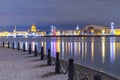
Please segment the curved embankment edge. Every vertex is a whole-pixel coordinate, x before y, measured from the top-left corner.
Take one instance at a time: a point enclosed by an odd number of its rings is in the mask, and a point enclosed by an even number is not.
[[[77,79],[78,80],[83,79],[81,78],[87,77],[88,79],[89,80],[93,80],[95,74],[96,75],[101,75],[102,79],[103,80],[120,80],[119,78],[113,75],[108,74],[104,72],[90,68],[79,64],[74,63],[75,71],[75,75]],[[68,61],[62,60],[60,60],[61,67],[64,69],[62,70],[66,70],[68,65]]]

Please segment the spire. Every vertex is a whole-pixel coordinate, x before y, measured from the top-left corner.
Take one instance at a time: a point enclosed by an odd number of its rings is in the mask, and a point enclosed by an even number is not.
[[[79,30],[79,25],[77,24],[76,30]]]
[[[16,25],[13,26],[15,26],[13,32],[16,32]]]
[[[34,22],[33,21],[32,26],[35,26]]]

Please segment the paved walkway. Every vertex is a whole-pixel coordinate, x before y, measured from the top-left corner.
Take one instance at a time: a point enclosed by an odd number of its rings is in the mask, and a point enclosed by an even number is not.
[[[33,57],[33,54],[29,54],[26,52],[27,53],[22,52],[22,49],[21,51],[5,48],[0,47],[0,80],[67,80],[67,75],[59,74],[55,74],[54,71],[55,67],[54,65],[52,66],[46,66],[47,61],[46,60],[42,61],[40,61],[40,57]]]

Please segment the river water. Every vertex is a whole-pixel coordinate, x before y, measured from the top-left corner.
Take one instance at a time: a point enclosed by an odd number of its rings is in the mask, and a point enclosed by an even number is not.
[[[68,60],[70,58],[74,59],[74,61],[75,63],[83,65],[100,71],[116,76],[120,78],[120,38],[118,37],[61,37],[63,38],[55,37],[42,37],[38,38],[2,38],[0,39],[1,43],[0,43],[2,46],[2,41],[10,41],[11,47],[14,40],[16,44],[16,49],[17,47],[17,42],[20,42],[22,49],[23,43],[24,41],[26,45],[26,49],[28,49],[28,45],[31,44],[32,44],[32,49],[34,52],[34,47],[36,43],[39,52],[40,52],[42,45],[44,48],[44,53],[47,54],[47,51],[50,47],[51,51],[51,55],[55,57],[56,56],[56,52],[59,52],[60,54],[60,58],[66,60]]]

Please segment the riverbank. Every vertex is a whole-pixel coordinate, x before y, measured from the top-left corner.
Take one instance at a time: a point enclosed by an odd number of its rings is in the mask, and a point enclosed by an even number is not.
[[[39,55],[38,57],[34,57],[32,53],[31,55],[29,54],[28,53],[28,52],[23,53],[21,50],[19,51],[15,49],[15,50],[7,48],[2,48],[2,46],[0,51],[4,54],[0,54],[1,59],[0,57],[0,59],[1,61],[7,59],[8,59],[7,62],[7,63],[5,62],[5,64],[4,63],[3,61],[3,64],[2,62],[0,63],[2,67],[2,64],[6,66],[3,66],[7,68],[7,66],[10,66],[15,65],[15,67],[17,63],[18,65],[19,67],[20,65],[28,67],[29,66],[37,66],[39,69],[38,68],[38,72],[40,68],[42,68],[39,66],[42,66],[44,72],[45,69],[45,73],[46,72],[50,70],[46,70],[46,66],[47,67],[46,65],[45,67],[46,61],[47,60],[41,61]],[[83,66],[79,64],[75,64],[75,71],[77,79],[77,80],[81,80],[79,79],[86,77],[90,80],[93,80],[93,76],[97,74],[101,76],[102,78],[102,80],[120,80],[119,78],[115,77],[112,75],[110,75],[106,73],[90,68],[89,68],[85,66]],[[61,66],[65,71],[67,68],[68,62],[63,60],[61,60]],[[52,72],[50,71],[47,75],[47,72],[45,76],[49,76],[52,77],[49,75],[53,74],[54,76],[54,66],[51,67],[53,68],[47,68],[53,71]],[[33,64],[26,65],[27,63],[26,61],[30,61],[31,63],[31,59],[33,62],[38,62],[37,65],[33,63]],[[36,74],[33,76],[40,74],[38,75],[45,75],[41,73],[37,73],[39,74]],[[65,75],[61,74],[63,75],[65,79],[67,79],[67,75]],[[20,61],[16,63],[16,62],[14,63],[14,59],[15,61],[19,60]],[[10,63],[13,63],[11,64],[13,65],[5,65]],[[18,64],[18,63],[21,63],[22,61],[22,64]],[[24,74],[24,70],[22,73]],[[23,60],[25,60],[25,63],[24,62]],[[45,79],[40,78],[43,80]],[[13,71],[14,75],[15,75],[15,74]],[[11,62],[8,61],[10,60]],[[1,67],[0,70],[2,69]],[[6,73],[8,76],[7,72]],[[29,77],[31,74],[28,76]],[[35,71],[34,73],[36,73]],[[13,76],[12,74],[11,76]],[[35,80],[37,80],[36,78]],[[56,80],[55,78],[54,80]],[[14,72],[14,69],[13,70]]]
[[[82,80],[85,76],[86,78],[87,76],[88,80],[93,80],[93,77],[96,75],[100,75],[102,79],[103,80],[120,80],[120,79],[116,77],[106,73],[102,72],[99,71],[85,66],[83,66],[79,64],[74,63],[76,64],[74,64],[75,68],[75,72],[76,74],[75,75],[77,79],[78,80],[80,80],[82,77]],[[61,65],[64,70],[66,70],[67,69],[68,61],[61,60]]]
[[[44,36],[40,36],[43,37],[120,37],[120,35],[54,35],[56,36],[51,35],[48,35]]]
[[[40,59],[39,55],[38,57],[34,57],[34,54],[28,54],[28,52],[24,52],[21,50],[18,51],[17,49],[7,48],[0,47],[0,80],[67,80],[67,75],[60,74],[56,74],[54,73],[55,71],[55,67],[54,65],[50,66],[45,65],[47,64],[47,61],[45,60],[40,60]]]
[[[38,76],[39,78],[39,80],[59,80],[56,78],[59,78],[63,80],[67,80],[67,73],[65,76],[64,74],[56,75],[54,72],[55,67],[54,65],[52,66],[48,66],[46,65],[47,61],[46,60],[42,61],[41,61],[39,56],[37,57],[32,56],[35,54],[28,54],[28,52],[25,52],[25,53],[20,50],[21,51],[19,51],[15,49],[13,50],[14,49],[4,48],[0,47],[0,52],[1,50],[0,57],[0,70],[1,70],[0,72],[1,76],[0,74],[1,79],[6,78],[3,80],[8,80],[10,77],[10,80],[38,80]],[[119,79],[115,77],[100,71],[80,65],[81,64],[74,64],[75,68],[75,73],[77,80],[83,79],[85,77],[89,78],[87,79],[89,80],[93,80],[94,75],[96,75],[96,74],[101,76],[102,78],[102,80],[120,80],[120,79]],[[65,72],[68,66],[68,61],[60,60],[61,66],[62,67]],[[54,59],[51,60],[55,61]]]

